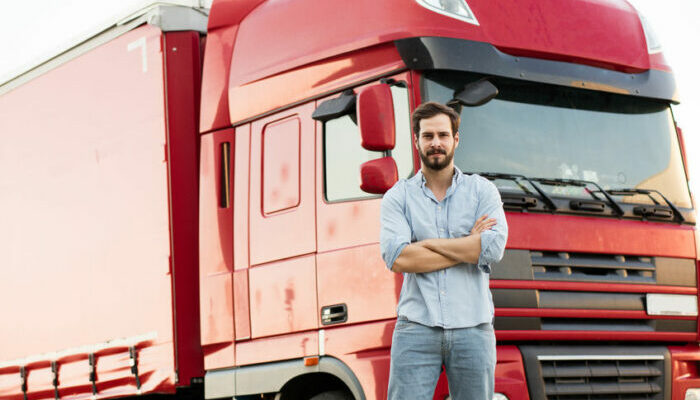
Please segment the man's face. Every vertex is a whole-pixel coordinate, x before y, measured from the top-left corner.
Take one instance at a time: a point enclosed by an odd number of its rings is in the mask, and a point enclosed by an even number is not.
[[[455,150],[458,145],[459,139],[458,133],[452,134],[451,122],[449,116],[444,114],[438,114],[430,118],[422,119],[419,121],[420,128],[418,136],[415,140],[415,145],[425,166],[433,170],[438,171],[452,165]]]

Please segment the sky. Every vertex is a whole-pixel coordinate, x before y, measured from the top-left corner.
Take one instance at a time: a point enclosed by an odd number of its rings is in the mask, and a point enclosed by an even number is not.
[[[0,16],[0,83],[39,60],[45,59],[58,51],[67,49],[69,45],[97,33],[97,27],[117,22],[128,15],[128,11],[153,2],[153,0],[28,0],[20,1],[0,0],[1,9]],[[700,74],[698,70],[700,55],[695,49],[700,38],[700,24],[696,21],[700,11],[700,0],[629,0],[633,5],[646,16],[661,41],[666,59],[674,71],[679,89],[681,104],[674,107],[674,113],[677,123],[683,130],[687,150],[692,190],[696,194],[700,193]],[[212,0],[168,0],[168,2],[192,4],[210,4]],[[580,0],[585,1],[602,1],[598,0]]]
[[[696,199],[700,196],[700,72],[698,68],[700,60],[700,54],[697,50],[697,43],[700,38],[700,25],[696,19],[700,12],[700,0],[631,0],[631,2],[649,21],[662,44],[664,56],[674,72],[680,99],[680,104],[673,107],[674,115],[678,126],[682,129],[688,158],[687,162],[689,169],[690,185]]]

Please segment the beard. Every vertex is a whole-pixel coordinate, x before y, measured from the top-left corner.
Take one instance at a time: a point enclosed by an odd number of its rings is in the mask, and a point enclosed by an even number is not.
[[[427,152],[419,151],[420,157],[424,165],[430,169],[437,171],[439,171],[449,166],[453,160],[454,154],[454,147],[449,153],[443,149],[438,149],[428,150]],[[434,154],[441,154],[446,155],[441,162],[439,159],[431,159],[430,156]]]

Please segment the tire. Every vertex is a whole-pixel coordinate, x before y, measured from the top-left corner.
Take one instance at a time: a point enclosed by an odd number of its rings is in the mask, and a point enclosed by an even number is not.
[[[341,390],[334,390],[332,391],[323,392],[312,397],[308,400],[355,400],[351,394]]]

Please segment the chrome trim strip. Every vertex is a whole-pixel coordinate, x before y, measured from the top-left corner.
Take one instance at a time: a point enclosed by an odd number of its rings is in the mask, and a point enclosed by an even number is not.
[[[655,355],[543,355],[537,356],[538,361],[567,361],[590,360],[664,360],[664,355]]]

